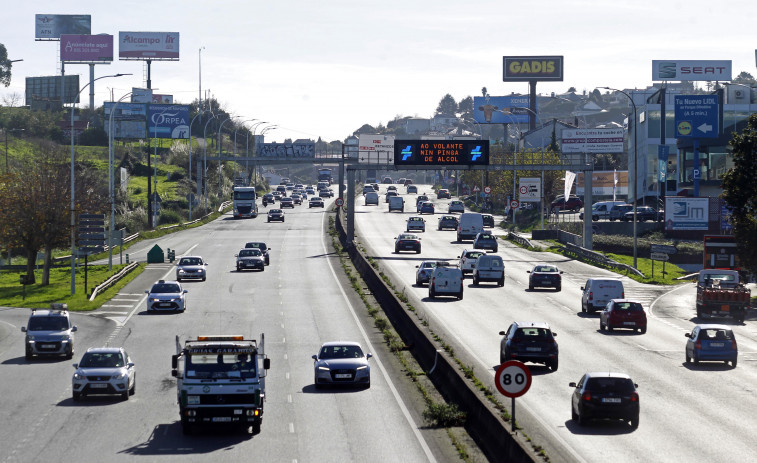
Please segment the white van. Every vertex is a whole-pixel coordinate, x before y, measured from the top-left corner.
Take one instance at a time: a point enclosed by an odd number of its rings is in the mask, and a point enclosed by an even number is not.
[[[622,281],[615,279],[597,279],[589,278],[585,285],[581,287],[582,292],[582,312],[593,312],[604,309],[608,302],[613,299],[625,299],[624,288]]]
[[[429,279],[429,298],[433,299],[437,296],[442,295],[450,295],[455,296],[459,300],[463,300],[463,275],[460,269],[456,267],[446,266],[436,266]]]
[[[592,219],[594,221],[610,218],[610,211],[613,207],[613,206],[626,204],[624,201],[602,201],[593,204],[591,209]],[[584,217],[584,211],[578,216],[582,221]]]
[[[477,234],[483,232],[483,219],[481,213],[461,213],[457,230],[457,241],[461,241],[465,239],[475,239]]]
[[[370,191],[365,193],[365,205],[373,204],[377,205],[379,204],[378,193],[377,193],[373,191]]]
[[[389,212],[394,211],[392,210],[397,210],[401,212],[404,212],[404,200],[402,197],[398,196],[391,196],[393,197],[389,197]]]
[[[501,256],[483,254],[478,257],[473,265],[474,266],[473,277],[473,283],[475,287],[481,282],[496,282],[500,287],[504,286],[505,280],[505,267]]]

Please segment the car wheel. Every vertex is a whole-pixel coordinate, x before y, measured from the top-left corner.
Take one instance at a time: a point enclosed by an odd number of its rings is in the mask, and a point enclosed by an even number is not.
[[[73,392],[72,397],[73,400],[76,401],[77,401],[81,400],[81,393],[79,392]]]
[[[267,222],[270,223],[270,219],[267,219]]]
[[[688,354],[687,352],[685,355],[685,363],[687,363],[687,364],[691,362],[691,358]]]
[[[464,299],[463,298],[463,292],[462,287],[461,289],[458,295],[457,294],[457,299],[460,300]]]
[[[421,253],[421,249],[420,247],[416,250],[416,254],[420,254]]]
[[[699,362],[698,356],[697,358],[694,354],[693,358],[692,358],[694,363],[696,364],[700,363]]]
[[[506,359],[504,355],[500,350],[500,355],[499,357],[500,361],[500,365],[504,363],[506,360]]]
[[[134,379],[131,389],[129,390],[129,394],[132,395],[136,394],[135,393],[136,387],[136,376],[135,374]]]
[[[429,298],[434,299],[435,297],[435,291],[433,286],[429,286]]]
[[[121,394],[121,398],[126,401],[128,401],[130,396],[128,389],[127,391]]]
[[[73,350],[73,346],[65,355],[66,359],[72,359],[74,354]]]
[[[601,331],[605,331],[606,327],[604,323],[600,321],[600,329]]]
[[[534,288],[534,286],[530,284],[529,285],[529,290],[533,290]]]
[[[395,247],[394,253],[399,253],[399,249]]]
[[[578,421],[578,415],[573,408],[571,404],[571,417],[573,421]]]
[[[647,328],[645,327],[639,329],[640,333],[641,334],[645,334],[647,330]]]
[[[182,281],[180,277],[177,276],[176,280],[177,282],[181,282]]]
[[[735,360],[731,360],[731,368],[736,368],[737,364],[737,359],[733,359]]]
[[[588,420],[579,412],[577,417],[577,421],[580,426],[586,426]]]
[[[610,325],[606,325],[606,327],[609,332],[613,332],[614,328],[611,326]]]
[[[498,285],[501,287],[503,287],[505,283],[505,278],[503,274],[503,277],[499,280]]]
[[[184,419],[181,420],[182,434],[185,435],[191,435],[192,433],[192,426],[189,422]]]
[[[637,415],[630,420],[630,426],[635,429],[638,428],[639,424],[639,416]]]
[[[561,291],[561,285],[557,285],[555,288],[555,289],[557,292]]]
[[[260,434],[261,430],[261,423],[259,422],[254,422],[252,425],[252,434],[255,435],[256,435]]]
[[[554,372],[558,370],[559,363],[557,359],[554,359],[556,360],[550,362],[548,366]]]
[[[28,346],[25,351],[25,359],[27,360],[31,360],[33,357],[33,353],[32,351]]]
[[[587,312],[585,304],[582,301],[581,311],[584,313],[586,313]]]
[[[474,286],[478,286],[479,285],[479,281],[478,277],[474,274],[473,279],[473,284]]]

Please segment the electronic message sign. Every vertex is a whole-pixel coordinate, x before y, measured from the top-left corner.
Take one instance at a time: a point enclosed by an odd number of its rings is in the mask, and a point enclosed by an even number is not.
[[[434,166],[457,165],[489,165],[489,140],[395,140],[394,145],[394,166],[412,166],[425,165]]]

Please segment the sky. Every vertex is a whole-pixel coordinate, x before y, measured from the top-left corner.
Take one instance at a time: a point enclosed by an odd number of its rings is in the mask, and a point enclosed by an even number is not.
[[[564,81],[537,83],[537,94],[564,93],[571,87],[589,92],[597,87],[644,88],[652,84],[652,60],[732,60],[734,77],[744,70],[756,76],[754,22],[757,6],[752,0],[733,0],[723,3],[700,0],[668,0],[602,1],[574,0],[510,1],[388,0],[369,2],[350,0],[231,0],[199,1],[124,0],[95,2],[34,0],[4,8],[0,42],[7,48],[9,60],[24,59],[13,64],[11,86],[0,88],[0,102],[10,94],[25,95],[25,77],[58,75],[60,71],[59,43],[35,41],[34,14],[91,14],[93,34],[113,34],[117,44],[119,31],[180,32],[180,61],[152,63],[152,86],[156,93],[174,95],[174,103],[190,103],[200,96],[200,59],[202,93],[208,91],[239,121],[268,122],[257,127],[277,126],[267,132],[265,142],[304,138],[342,141],[364,124],[384,125],[397,117],[432,117],[441,99],[449,92],[457,102],[468,96],[480,96],[484,86],[492,96],[529,93],[527,82],[503,83],[502,56],[564,55]],[[96,81],[95,105],[124,96],[134,87],[147,87],[144,62],[117,60],[118,45],[111,65],[96,65],[94,77],[130,72],[134,75]],[[88,82],[89,66],[68,64],[65,74],[80,74],[80,86]],[[82,104],[88,105],[88,90],[84,90]]]

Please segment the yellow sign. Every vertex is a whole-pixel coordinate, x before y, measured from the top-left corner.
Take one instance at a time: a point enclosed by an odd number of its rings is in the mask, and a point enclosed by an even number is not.
[[[678,134],[685,136],[689,135],[691,133],[692,129],[690,122],[686,121],[681,121],[680,123],[679,121],[677,128]]]

